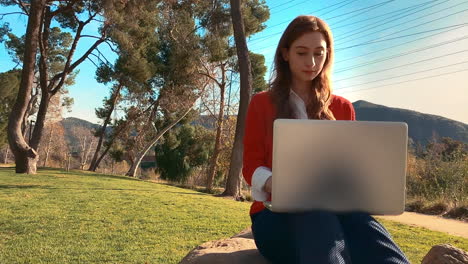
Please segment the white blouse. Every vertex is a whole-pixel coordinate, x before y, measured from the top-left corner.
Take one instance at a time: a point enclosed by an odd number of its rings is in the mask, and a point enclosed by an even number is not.
[[[268,198],[268,193],[263,190],[265,183],[272,174],[271,168],[261,166],[256,169],[253,174],[252,179],[252,184],[251,193],[254,200],[259,201],[266,201]],[[289,102],[298,119],[308,119],[306,108],[304,101],[291,89],[290,92]]]

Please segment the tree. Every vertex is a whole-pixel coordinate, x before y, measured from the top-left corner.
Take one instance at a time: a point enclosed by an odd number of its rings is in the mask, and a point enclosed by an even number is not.
[[[207,163],[212,149],[213,137],[213,133],[201,126],[195,126],[185,123],[165,134],[162,143],[157,145],[155,149],[157,165],[157,170],[160,174],[162,179],[180,182],[183,183],[187,180],[194,168],[201,166]]]
[[[44,132],[44,144],[41,145],[39,149],[40,157],[40,163],[44,167],[51,166],[50,159],[60,164],[66,161],[66,155],[69,151],[69,147],[65,139],[65,133],[64,128],[61,122],[48,122],[45,127]]]
[[[253,94],[263,91],[267,90],[268,88],[268,84],[265,80],[265,76],[267,69],[265,65],[265,58],[263,55],[254,53],[254,52],[249,51],[249,58],[251,63],[252,85],[252,90]]]
[[[229,8],[228,1],[215,1],[205,8],[209,10],[202,15],[200,25],[204,27],[205,33],[202,37],[202,44],[205,56],[203,63],[204,69],[198,73],[207,77],[218,87],[218,91],[213,93],[218,99],[218,112],[210,111],[213,116],[216,115],[216,132],[215,145],[207,180],[207,191],[211,190],[218,166],[218,161],[221,154],[221,135],[223,128],[225,117],[225,99],[226,87],[231,84],[229,79],[226,73],[231,72],[231,76],[238,69],[234,51],[230,38],[233,34],[229,12]],[[253,0],[248,0],[240,7],[246,15],[240,18],[246,26],[245,36],[259,32],[266,27],[262,24],[269,18],[269,12],[263,1]],[[258,57],[263,57],[259,53]]]
[[[65,106],[70,113],[71,104],[73,103],[73,99],[68,97],[64,102],[61,97],[62,95],[61,93],[54,95],[50,100],[49,108],[47,113],[46,118],[44,130],[44,136],[43,140],[45,144],[40,145],[38,150],[39,156],[39,161],[42,161],[42,165],[43,167],[47,166],[50,157],[54,156],[56,161],[62,162],[65,157],[60,155],[67,152],[68,152],[68,146],[65,139],[65,132],[63,126],[61,122],[63,119],[63,111]],[[55,155],[50,155],[53,153]]]
[[[96,145],[96,138],[90,129],[83,127],[76,127],[72,130],[73,138],[77,139],[76,144],[77,144],[74,148],[79,156],[80,169],[83,170],[88,163],[90,156],[91,152],[95,149]]]
[[[11,149],[15,156],[16,168],[16,173],[28,173],[32,174],[36,173],[36,165],[38,158],[37,151],[26,143],[21,128],[22,121],[26,112],[30,97],[34,78],[34,72],[36,64],[36,59],[41,23],[42,10],[45,8],[46,0],[40,0],[31,2],[25,42],[23,61],[23,66],[21,76],[21,81],[17,98],[9,117],[8,130],[8,139]]]
[[[103,119],[103,125],[95,132],[95,136],[98,136],[98,141],[90,165],[88,169],[90,171],[95,171],[99,165],[98,159],[100,161],[99,157],[100,151],[105,139],[108,126],[111,122],[112,113],[113,113],[117,105],[120,98],[120,94],[123,86],[119,84],[115,86],[111,89],[111,93],[110,98],[104,98],[104,107],[96,109],[96,116],[101,119]]]
[[[18,97],[9,120],[8,137],[11,148],[15,155],[17,173],[35,173],[38,156],[37,150],[41,141],[46,115],[51,97],[58,93],[64,86],[67,80],[77,67],[92,55],[99,58],[102,58],[94,53],[102,43],[107,43],[111,49],[117,48],[129,51],[135,50],[139,51],[138,45],[145,42],[141,39],[149,31],[154,30],[154,22],[158,0],[132,1],[90,0],[48,1],[44,0],[27,2],[12,0],[2,0],[0,5],[17,5],[28,18],[28,25],[23,48],[20,57],[23,63],[22,78]],[[39,75],[39,85],[41,92],[41,97],[31,142],[27,144],[21,129],[21,122],[24,118],[30,103],[32,89],[36,68]],[[96,39],[81,56],[74,61],[74,57],[79,41],[84,38]],[[91,36],[83,34],[83,29],[92,22],[99,24],[99,36]],[[60,69],[54,69],[55,64],[50,59],[55,57],[59,59]],[[61,48],[68,45],[61,40],[66,40],[71,43],[70,48]],[[57,22],[61,27],[52,27],[53,22]],[[133,33],[138,36],[133,38],[129,37]],[[53,38],[58,34],[64,38]],[[66,28],[67,33],[60,30]],[[132,20],[124,19],[131,16]],[[138,26],[140,31],[134,31]],[[136,61],[139,56],[133,56]]]
[[[199,58],[201,57],[200,42],[195,21],[195,15],[192,0],[182,1],[165,2],[160,5],[160,21],[163,21],[157,32],[159,42],[156,48],[148,52],[157,69],[151,81],[152,90],[147,93],[146,97],[154,98],[148,102],[152,107],[146,122],[140,122],[132,132],[140,132],[133,136],[138,142],[145,142],[144,146],[136,149],[127,175],[134,177],[141,161],[146,154],[158,141],[163,135],[183,119],[191,110],[195,102],[203,92],[207,84],[206,78],[200,77],[197,73],[201,67]]]
[[[251,65],[249,57],[248,49],[245,37],[245,31],[241,9],[241,4],[240,0],[230,0],[231,6],[231,18],[232,18],[237,55],[239,63],[240,79],[241,79],[240,88],[240,101],[237,119],[235,139],[231,159],[231,165],[226,184],[226,188],[222,195],[232,196],[236,199],[241,198],[240,189],[243,147],[242,142],[244,134],[246,113],[250,98],[252,87],[252,80]]]

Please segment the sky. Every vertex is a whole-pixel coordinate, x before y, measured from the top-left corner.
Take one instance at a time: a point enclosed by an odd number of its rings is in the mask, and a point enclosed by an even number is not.
[[[266,23],[266,30],[249,37],[247,44],[250,51],[264,55],[268,71],[265,77],[268,81],[271,74],[271,67],[275,50],[282,33],[290,22],[298,15],[314,15],[320,17],[330,25],[335,41],[335,61],[333,75],[333,93],[344,97],[352,102],[363,100],[382,105],[413,110],[424,113],[438,115],[468,124],[468,2],[460,0],[419,0],[415,1],[397,0],[330,0],[326,1],[294,0],[269,0],[265,2],[270,8],[270,18]],[[108,95],[110,87],[97,83],[95,79],[95,67],[91,61],[87,60],[78,67],[80,71],[73,86],[68,89],[75,102],[71,113],[65,114],[94,122],[98,122],[93,109],[102,105],[102,100]],[[24,34],[27,21],[25,16],[17,15],[4,16],[0,23],[9,22],[14,33],[20,35]],[[3,45],[0,45],[0,72],[7,71],[15,66]],[[88,38],[79,43],[76,59],[93,43],[93,39]],[[112,62],[116,57],[107,46],[102,45],[98,48]],[[96,35],[97,25],[93,24],[84,33]],[[1,13],[18,11],[10,7],[2,7]],[[236,86],[233,91],[240,90]]]

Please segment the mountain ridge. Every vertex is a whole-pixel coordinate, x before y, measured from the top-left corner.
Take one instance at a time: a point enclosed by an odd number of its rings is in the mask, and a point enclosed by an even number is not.
[[[442,137],[449,137],[453,139],[468,143],[468,124],[441,116],[432,114],[427,114],[412,110],[387,106],[373,103],[363,100],[352,102],[356,113],[356,119],[359,121],[375,121],[406,122],[408,125],[408,135],[414,143],[418,143],[425,145],[432,140],[433,136]],[[77,125],[92,129],[98,128],[100,125],[75,117],[68,117],[61,121],[67,131],[71,131],[71,126]],[[192,124],[198,124],[213,130],[215,120],[210,116],[206,115],[202,115],[199,120],[193,121]]]

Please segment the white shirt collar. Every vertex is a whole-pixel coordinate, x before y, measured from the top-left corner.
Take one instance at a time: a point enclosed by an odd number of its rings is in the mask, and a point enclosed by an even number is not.
[[[289,102],[294,112],[297,119],[308,119],[307,111],[306,110],[306,106],[304,102],[293,90],[294,89],[290,89],[290,93]]]

